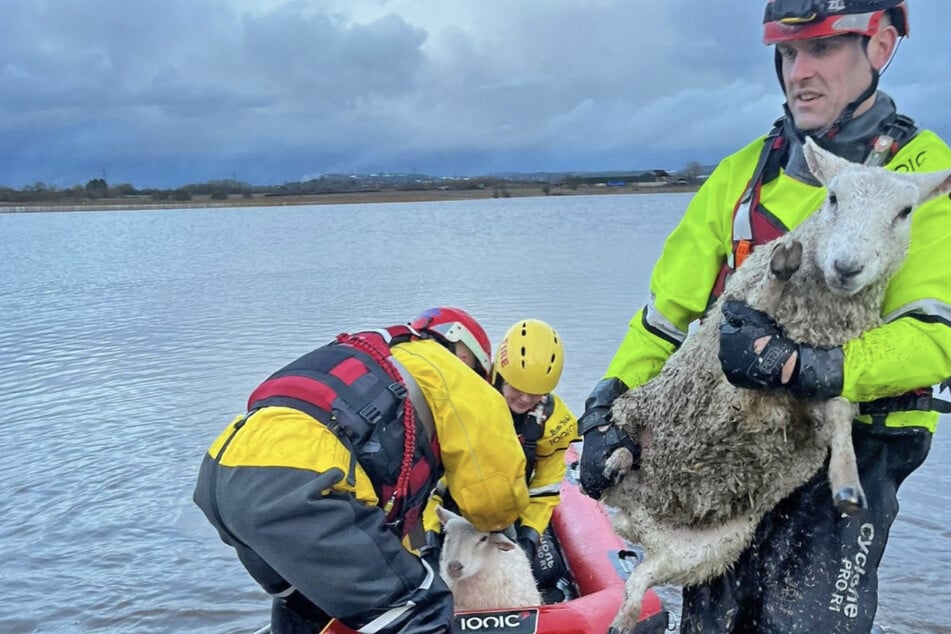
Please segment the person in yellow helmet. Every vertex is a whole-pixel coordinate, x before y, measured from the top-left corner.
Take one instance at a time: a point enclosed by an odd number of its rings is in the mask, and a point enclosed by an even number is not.
[[[565,453],[571,442],[578,440],[577,419],[559,396],[553,392],[559,382],[564,364],[564,348],[560,336],[548,323],[535,319],[525,319],[517,322],[508,329],[498,347],[493,366],[493,383],[506,400],[527,461],[526,470],[530,501],[518,520],[516,530],[518,542],[529,557],[537,581],[542,589],[557,582],[560,563],[548,529],[553,511],[560,501],[560,488],[566,472]]]
[[[365,632],[414,634],[454,632],[452,595],[436,570],[410,551],[423,545],[421,513],[432,489],[441,477],[449,484],[459,511],[481,530],[494,531],[512,525],[528,504],[524,454],[514,433],[504,398],[439,340],[406,325],[341,335],[333,342],[308,353],[271,375],[249,397],[246,413],[236,418],[212,444],[203,460],[193,498],[226,544],[231,545],[250,574],[272,597],[271,631],[275,634],[316,633],[334,617],[352,629]]]
[[[529,557],[539,588],[552,589],[564,571],[564,565],[548,530],[553,511],[560,501],[560,487],[566,473],[565,452],[572,441],[578,440],[577,420],[564,402],[553,391],[559,382],[564,364],[564,346],[558,333],[546,322],[535,319],[523,319],[512,325],[500,341],[492,367],[491,382],[505,399],[511,413],[514,428],[522,447],[526,461],[524,476],[528,486],[529,504],[520,514],[514,528],[515,538]],[[432,535],[440,529],[434,512],[435,504],[452,504],[446,493],[441,491],[427,505],[425,524],[430,533],[430,552],[434,558],[439,548]]]
[[[898,507],[897,490],[904,479],[922,464],[928,454],[939,411],[947,411],[947,404],[932,395],[932,388],[951,374],[951,199],[942,195],[923,205],[913,216],[911,246],[903,267],[889,282],[883,306],[883,325],[838,348],[814,348],[788,339],[767,317],[738,302],[726,302],[724,309],[731,319],[721,321],[720,362],[732,383],[749,389],[784,389],[797,398],[827,398],[840,395],[861,406],[852,431],[867,507],[853,518],[835,515],[825,469],[783,501],[760,524],[750,547],[729,571],[706,583],[684,588],[681,627],[683,634],[758,632],[869,633],[878,605],[877,572]],[[773,47],[777,75],[786,99],[785,114],[769,133],[722,160],[691,201],[681,221],[668,238],[650,279],[651,301],[631,319],[626,336],[587,401],[578,425],[584,438],[579,478],[585,492],[596,498],[618,478],[604,463],[619,446],[638,452],[640,447],[610,422],[610,405],[617,396],[654,378],[688,334],[689,325],[704,315],[747,252],[796,227],[830,195],[808,170],[802,148],[807,136],[842,158],[901,172],[934,172],[951,167],[951,148],[933,132],[919,129],[878,86],[879,76],[910,27],[906,0],[768,0],[763,20],[763,41]]]

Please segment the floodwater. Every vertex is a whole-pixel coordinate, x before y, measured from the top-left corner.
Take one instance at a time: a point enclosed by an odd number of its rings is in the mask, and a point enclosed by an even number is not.
[[[251,390],[271,372],[343,331],[404,322],[429,305],[454,304],[471,310],[496,342],[510,323],[525,316],[542,318],[558,328],[566,345],[566,367],[558,392],[577,413],[623,336],[630,316],[646,301],[650,268],[691,195],[661,194],[465,201],[445,203],[0,215],[0,382],[3,398],[0,453],[0,561],[0,631],[11,634],[31,632],[250,633],[267,622],[269,603],[190,500],[202,452],[242,406]],[[880,622],[894,633],[951,632],[951,439],[940,426],[928,462],[901,487],[901,509],[881,573]],[[676,610],[679,603],[676,588],[661,588],[662,597]]]

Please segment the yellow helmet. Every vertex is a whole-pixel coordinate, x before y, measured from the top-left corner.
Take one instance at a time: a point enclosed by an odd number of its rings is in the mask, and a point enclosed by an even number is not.
[[[493,366],[492,383],[499,376],[515,389],[528,394],[541,395],[549,393],[556,387],[562,372],[564,361],[564,349],[558,334],[550,325],[543,321],[535,319],[526,319],[518,322],[508,329],[499,346]]]

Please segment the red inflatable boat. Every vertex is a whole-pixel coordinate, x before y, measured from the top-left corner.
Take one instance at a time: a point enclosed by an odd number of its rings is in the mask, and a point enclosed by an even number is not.
[[[553,514],[552,527],[567,567],[568,600],[527,608],[462,612],[456,614],[456,625],[461,632],[474,632],[480,634],[605,634],[621,604],[625,580],[636,561],[625,542],[612,531],[609,517],[599,503],[582,494],[569,468],[569,476],[561,486],[561,502]],[[641,615],[633,634],[661,634],[667,630],[668,615],[654,591],[649,589],[644,598]],[[355,634],[352,630],[332,621],[324,630],[324,634]],[[578,459],[571,448],[566,458],[570,465]]]

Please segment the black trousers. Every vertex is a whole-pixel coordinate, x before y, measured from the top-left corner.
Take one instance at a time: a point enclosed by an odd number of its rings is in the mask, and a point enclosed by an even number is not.
[[[294,591],[289,596],[273,599],[270,624],[271,628],[271,634],[315,634],[322,631],[330,622],[332,618],[298,591]]]
[[[336,468],[324,473],[282,467],[223,467],[206,455],[201,466],[194,500],[217,529],[223,541],[234,548],[242,564],[266,592],[279,597],[293,587],[295,592],[272,603],[272,629],[279,634],[301,634],[319,629],[330,614],[355,631],[374,621],[377,634],[451,634],[455,631],[452,594],[437,572],[426,568],[420,559],[404,548],[399,537],[386,524],[382,509],[368,506],[346,493],[323,493],[345,476]]]
[[[550,525],[541,533],[540,540],[535,556],[530,562],[537,585],[540,589],[554,588],[559,580],[568,574],[568,570]]]
[[[897,491],[904,479],[923,463],[930,449],[932,433],[923,428],[895,428],[857,423],[853,424],[853,438],[860,477],[868,502],[868,509],[851,518],[835,512],[826,468],[784,500],[760,522],[751,544],[731,570],[714,580],[684,589],[681,634],[866,634],[871,631],[877,607],[878,571],[890,530],[899,509]]]

